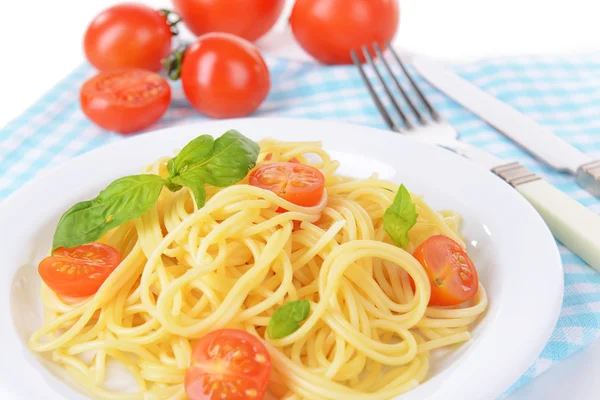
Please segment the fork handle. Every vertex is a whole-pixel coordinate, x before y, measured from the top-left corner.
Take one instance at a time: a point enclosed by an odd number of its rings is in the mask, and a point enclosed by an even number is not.
[[[596,270],[600,272],[600,216],[591,210],[542,179],[515,185],[516,190],[530,202],[542,217],[556,238],[574,253],[585,261]]]
[[[600,198],[600,160],[595,160],[582,165],[578,168],[576,177],[578,185],[594,195],[595,196]]]

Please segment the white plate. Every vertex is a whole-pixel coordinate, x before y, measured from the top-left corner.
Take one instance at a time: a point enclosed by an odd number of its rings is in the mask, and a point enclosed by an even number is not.
[[[419,387],[403,396],[402,400],[430,398],[457,399],[491,399],[501,394],[532,364],[548,339],[558,318],[563,295],[563,272],[555,241],[539,215],[517,192],[491,173],[445,150],[414,142],[397,134],[368,128],[321,121],[282,119],[242,119],[181,126],[141,135],[90,152],[36,178],[0,205],[0,253],[3,257],[0,278],[0,341],[3,345],[0,379],[0,387],[20,399],[86,399],[85,395],[65,383],[61,370],[44,357],[34,356],[25,346],[28,337],[41,323],[36,266],[50,246],[54,228],[62,212],[76,202],[93,197],[112,180],[127,174],[135,173],[158,157],[170,154],[196,136],[207,133],[217,136],[231,127],[256,140],[266,136],[289,141],[322,140],[325,149],[341,162],[341,173],[367,178],[374,171],[380,172],[382,178],[406,184],[412,191],[424,194],[426,200],[436,208],[450,208],[460,212],[465,220],[463,232],[469,241],[469,249],[490,298],[489,309],[473,330],[473,339],[458,349],[433,360],[429,378]]]

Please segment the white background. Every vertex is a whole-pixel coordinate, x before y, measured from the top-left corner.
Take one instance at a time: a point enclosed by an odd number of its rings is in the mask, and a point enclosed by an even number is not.
[[[483,57],[522,54],[550,54],[600,51],[600,3],[596,0],[459,0],[401,0],[401,21],[396,43],[401,50],[414,51],[457,62]],[[119,1],[111,0],[6,0],[2,2],[2,20],[0,24],[0,127],[19,114],[75,67],[83,61],[82,38],[88,23],[99,11]],[[509,400],[534,399],[595,399],[599,397],[595,383],[600,374],[600,340],[588,348],[556,366],[510,397]],[[286,26],[283,18],[278,29],[259,43],[265,52],[303,59],[308,59],[282,30]],[[158,7],[170,7],[169,0],[145,0],[146,4]],[[481,367],[494,369],[493,363]]]

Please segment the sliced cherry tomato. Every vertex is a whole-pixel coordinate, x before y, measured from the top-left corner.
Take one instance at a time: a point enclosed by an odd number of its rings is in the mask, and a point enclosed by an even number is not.
[[[102,284],[120,263],[120,255],[118,251],[110,246],[98,243],[91,243],[72,248],[59,248],[54,251],[52,256],[47,257],[41,261],[38,267],[39,274],[47,286],[60,295],[70,297],[83,297],[95,294]]]
[[[86,57],[91,64],[100,70],[105,70],[121,68],[140,68],[158,72],[161,68],[161,60],[167,56],[171,49],[171,40],[173,35],[170,24],[163,13],[142,4],[134,4],[130,3],[115,5],[105,10],[95,17],[86,30],[84,41],[84,49]]]
[[[159,120],[166,111],[169,105],[171,97],[170,87],[167,81],[158,74],[139,69],[121,69],[102,72],[85,82],[80,91],[80,101],[83,112],[92,122],[105,129],[121,133],[132,133],[148,127]]]
[[[297,0],[294,5],[290,20],[292,31],[297,41],[303,49],[321,63],[328,64],[351,64],[350,50],[356,50],[360,58],[364,63],[364,57],[361,50],[362,45],[371,46],[375,41],[383,47],[384,41],[392,40],[397,30],[399,19],[399,11],[398,0]]]
[[[318,204],[323,194],[325,179],[322,173],[317,169],[304,164],[288,162],[279,162],[265,165],[264,165],[252,171],[249,178],[250,185],[272,191],[282,198],[297,205],[308,207]]]
[[[423,266],[429,278],[431,285],[431,296],[429,304],[437,306],[450,306],[460,304],[473,298],[478,291],[478,277],[476,269],[471,259],[458,243],[443,235],[435,235],[424,241],[415,251],[413,255]]]
[[[194,34],[200,35],[211,32],[223,32],[230,33],[251,41],[255,41],[271,29],[276,22],[283,9],[286,0],[262,0],[240,1],[206,0],[173,0],[173,5],[178,14],[182,17],[186,25]]]
[[[229,34],[216,32],[204,35],[198,38],[196,42],[187,48],[184,53],[180,76],[184,92],[191,105],[202,113],[215,118],[229,118],[246,116],[256,110],[265,99],[270,89],[270,78],[267,66],[258,49],[251,43],[241,38]]]
[[[256,337],[245,331],[234,329],[224,329],[214,331],[201,338],[194,346],[192,353],[192,364],[186,373],[184,383],[186,393],[190,400],[212,400],[221,399],[244,400],[258,400],[262,399],[266,391],[271,371],[271,363],[269,354],[263,343]]]

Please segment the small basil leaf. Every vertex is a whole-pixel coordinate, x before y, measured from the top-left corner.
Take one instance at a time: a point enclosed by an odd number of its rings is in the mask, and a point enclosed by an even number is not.
[[[209,135],[201,135],[191,141],[181,150],[177,156],[170,160],[167,166],[169,173],[169,177],[173,177],[185,171],[190,165],[205,162],[213,153],[214,138]]]
[[[389,208],[385,211],[383,219],[383,225],[384,229],[392,239],[397,246],[402,248],[408,245],[409,241],[408,231],[416,224],[418,215],[416,211],[416,206],[412,201],[409,192],[404,185],[400,185],[393,202]]]
[[[217,139],[214,142],[212,154],[208,157],[200,161],[189,164],[187,169],[177,172],[181,175],[188,175],[190,180],[195,180],[209,184],[218,187],[225,187],[230,186],[242,180],[255,165],[260,149],[258,144],[242,135],[238,132],[234,130],[229,130]]]
[[[203,183],[199,180],[191,179],[189,175],[183,175],[179,176],[175,176],[171,181],[179,187],[184,186],[190,189],[192,193],[198,209],[202,208],[205,204],[206,200],[206,191]]]
[[[165,180],[157,175],[146,174],[123,177],[114,181],[94,199],[76,204],[63,214],[58,224],[53,241],[53,250],[61,246],[69,248],[95,241],[110,229],[143,215],[158,199]]]
[[[300,327],[300,323],[304,321],[308,317],[310,310],[310,302],[307,300],[295,300],[287,303],[275,311],[270,320],[267,329],[267,333],[271,339],[279,339],[287,336],[296,331]]]

